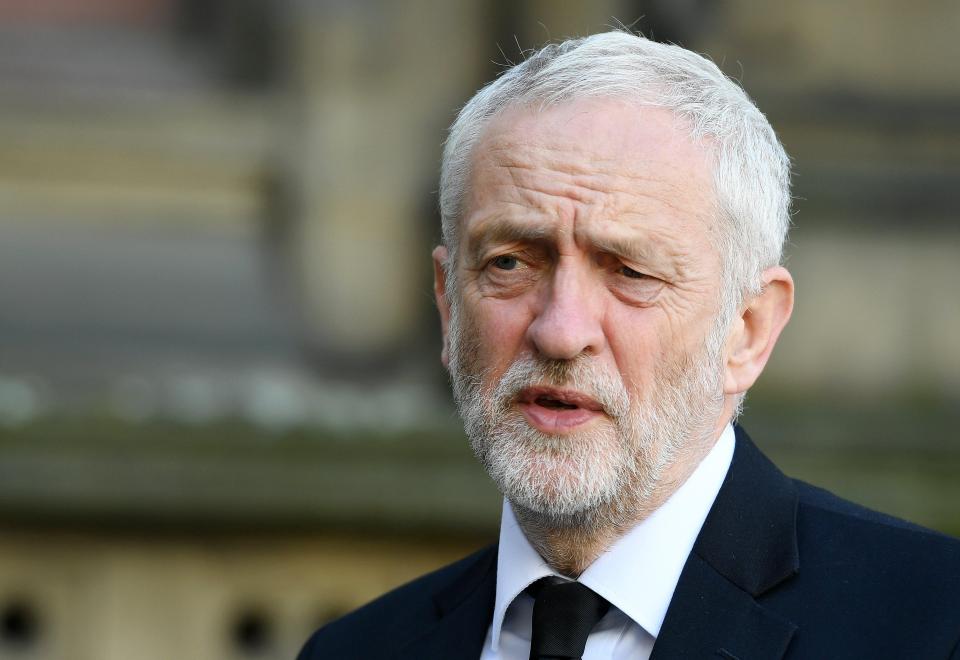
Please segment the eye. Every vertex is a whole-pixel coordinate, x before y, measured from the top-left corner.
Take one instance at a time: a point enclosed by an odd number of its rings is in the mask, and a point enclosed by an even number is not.
[[[514,270],[519,265],[519,261],[515,256],[509,255],[501,255],[491,260],[490,264],[494,267],[501,270]]]
[[[645,274],[635,270],[627,266],[621,266],[618,272],[628,278],[633,279],[642,279],[650,277]]]

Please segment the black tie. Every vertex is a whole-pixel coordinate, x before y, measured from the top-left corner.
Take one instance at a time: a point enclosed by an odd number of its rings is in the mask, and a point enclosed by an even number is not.
[[[559,581],[555,578],[543,578],[526,589],[535,599],[533,614],[530,660],[580,660],[586,645],[587,638],[593,628],[609,609],[609,602],[578,581]]]

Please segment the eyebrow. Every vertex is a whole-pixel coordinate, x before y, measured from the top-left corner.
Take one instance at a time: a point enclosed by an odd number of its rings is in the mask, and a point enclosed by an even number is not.
[[[483,253],[489,244],[514,243],[542,243],[554,238],[556,233],[555,228],[529,223],[518,223],[507,218],[501,217],[484,222],[473,231],[468,234],[468,254],[474,264],[478,262],[483,258]]]
[[[686,269],[682,260],[677,257],[670,245],[643,237],[593,236],[591,240],[595,249],[615,256],[623,260],[639,263],[645,269],[652,269],[653,273],[662,278],[673,279],[683,276]]]
[[[639,259],[649,261],[657,257],[656,250],[648,241],[637,238],[632,239],[613,236],[590,236],[590,242],[597,250],[623,258],[632,259]]]
[[[482,223],[467,235],[468,255],[474,265],[483,259],[485,250],[492,244],[520,243],[525,244],[540,244],[556,241],[558,229],[549,225],[540,225],[529,221],[521,223],[506,217],[494,217]],[[676,264],[670,259],[665,259],[655,242],[639,237],[605,236],[589,232],[583,237],[595,250],[613,255],[626,260],[660,264],[661,268],[669,268],[673,274],[676,270]]]

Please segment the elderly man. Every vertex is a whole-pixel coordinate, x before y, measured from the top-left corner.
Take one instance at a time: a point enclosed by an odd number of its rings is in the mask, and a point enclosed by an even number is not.
[[[300,658],[520,659],[733,658],[960,658],[960,544],[941,535],[871,512],[780,474],[734,422],[745,392],[758,379],[791,312],[795,286],[780,260],[789,222],[789,161],[770,126],[746,95],[711,63],[688,51],[617,31],[546,47],[484,88],[464,107],[450,130],[443,161],[440,198],[444,243],[433,252],[445,362],[472,447],[505,497],[498,545],[409,584],[322,629],[309,641]]]

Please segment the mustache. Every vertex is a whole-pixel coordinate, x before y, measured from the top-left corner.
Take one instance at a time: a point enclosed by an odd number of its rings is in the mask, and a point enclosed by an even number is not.
[[[570,360],[549,359],[538,356],[525,356],[515,361],[502,376],[491,396],[492,404],[503,413],[517,400],[522,391],[531,387],[544,386],[573,389],[597,401],[607,415],[615,419],[620,418],[628,413],[630,405],[629,393],[619,373],[612,373],[591,358],[583,356]]]

